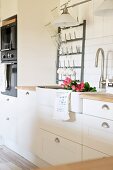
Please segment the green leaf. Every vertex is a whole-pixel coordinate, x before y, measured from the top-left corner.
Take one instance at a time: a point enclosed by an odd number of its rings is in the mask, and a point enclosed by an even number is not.
[[[89,91],[93,92],[97,92],[96,87],[94,87]]]
[[[90,86],[88,82],[86,82],[84,88],[85,91],[89,91],[90,90]]]

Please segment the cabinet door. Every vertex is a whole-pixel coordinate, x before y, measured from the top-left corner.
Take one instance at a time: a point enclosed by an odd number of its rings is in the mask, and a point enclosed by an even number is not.
[[[84,114],[90,115],[103,118],[111,120],[113,120],[113,103],[100,101],[95,101],[97,100],[93,101],[95,100],[84,99],[83,102],[83,110]]]
[[[17,98],[1,95],[0,98],[0,104],[1,108],[0,113],[0,134],[3,138],[6,145],[8,144],[6,143],[10,143],[8,142],[12,143],[16,142],[16,133],[17,127],[16,129],[17,121],[16,123],[17,114],[16,110]]]
[[[83,146],[83,161],[88,160],[101,158],[106,157],[107,157],[109,156],[105,154],[90,148]]]
[[[109,120],[93,117],[94,116],[83,115],[83,145],[87,146],[104,153],[109,155],[113,155],[113,122]]]
[[[38,88],[37,91],[37,101],[39,105],[38,106],[39,124],[40,128],[43,129],[44,129],[52,133],[54,133],[58,135],[73,141],[81,144],[82,142],[82,114],[80,114],[72,113],[70,121],[66,121],[58,120],[53,119],[54,110],[55,96],[55,91],[57,90],[51,89],[44,89]]]
[[[12,16],[17,14],[17,0],[9,0],[11,1],[7,0],[1,0],[1,16],[2,20],[6,19]]]
[[[24,150],[32,152],[32,153],[35,152],[36,148],[35,148],[37,145],[36,140],[37,142],[37,127],[38,123],[37,118],[37,112],[36,107],[37,109],[36,98],[36,94],[35,92],[27,91],[23,91],[19,90],[18,95],[18,120],[17,127],[18,125],[17,132],[17,144],[18,144],[20,148],[24,149]]]
[[[45,161],[53,165],[56,165],[68,163],[81,161],[82,151],[82,147],[81,145],[70,141],[54,134],[48,132],[40,129],[40,157]]]
[[[39,124],[40,128],[51,132],[68,139],[81,144],[82,142],[82,115],[80,114],[76,114],[75,117],[75,121],[71,122],[67,122],[56,120],[55,121],[52,117],[53,112],[52,110],[50,115],[48,112],[48,110],[46,107],[45,112],[44,114],[44,112],[40,112],[41,116],[39,118]]]

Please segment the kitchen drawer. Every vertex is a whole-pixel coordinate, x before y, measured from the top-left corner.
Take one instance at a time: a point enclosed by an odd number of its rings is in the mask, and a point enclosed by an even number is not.
[[[53,118],[53,110],[49,110],[47,107],[43,107],[43,112],[40,112],[39,122],[39,126],[40,128],[51,132],[52,133],[54,133],[68,139],[81,144],[82,142],[82,114],[75,114],[75,120],[73,122],[69,121],[65,121],[55,120]]]
[[[81,161],[82,150],[82,146],[81,145],[68,140],[59,136],[46,131],[40,129],[40,140],[41,138],[40,145],[40,155],[42,159],[50,164],[55,165],[64,164]]]
[[[36,97],[36,92],[34,91],[20,90],[18,90],[18,98],[24,99],[22,98],[27,99],[31,98],[30,99],[31,101],[33,97],[33,100],[35,95]]]
[[[98,101],[86,99],[84,99],[83,102],[83,113],[86,114],[96,116],[107,119],[113,120],[113,103]]]
[[[85,146],[83,146],[83,161],[89,160],[102,158],[107,157],[109,156],[105,154],[96,150],[89,148]]]
[[[93,116],[83,115],[83,145],[90,147],[101,152],[106,154],[111,155],[113,156],[113,121],[108,120],[94,117]]]

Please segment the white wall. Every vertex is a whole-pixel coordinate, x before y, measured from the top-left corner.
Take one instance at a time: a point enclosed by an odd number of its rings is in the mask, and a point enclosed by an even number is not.
[[[55,67],[56,53],[56,48],[54,44],[51,39],[51,38],[44,25],[51,21],[51,9],[53,9],[57,4],[58,6],[58,0],[28,0],[18,0],[18,85],[36,85],[51,84],[55,83],[56,65]]]
[[[86,9],[83,15],[81,13],[82,18],[86,18],[87,22],[87,27],[86,44],[85,63],[85,81],[87,81],[91,82],[92,85],[98,86],[98,84],[100,77],[101,63],[100,63],[98,68],[95,68],[95,60],[96,52],[99,47],[103,48],[105,52],[105,58],[108,50],[113,50],[113,28],[112,30],[113,24],[113,16],[109,17],[102,17],[94,16],[94,12],[103,0],[95,0],[92,2],[88,4],[90,5],[83,5],[83,6],[79,8],[80,13]],[[108,72],[109,76],[113,76],[113,55],[112,53],[109,57],[109,65]],[[100,59],[101,61],[101,57],[100,55]]]
[[[1,0],[1,19],[3,20],[17,14],[17,0]]]
[[[109,17],[100,17],[94,16],[94,12],[101,3],[104,0],[92,0],[92,1],[85,4],[80,5],[79,7],[75,7],[70,9],[70,13],[75,17],[75,20],[77,16],[79,17],[79,21],[82,22],[83,19],[86,19],[87,21],[86,45],[85,54],[85,81],[89,81],[92,85],[97,86],[100,78],[101,63],[99,63],[99,68],[95,68],[95,58],[97,49],[101,47],[102,48],[104,49],[106,55],[108,50],[113,50],[113,16]],[[109,69],[108,67],[109,72],[109,76],[113,76],[113,54],[111,54],[109,58]],[[83,0],[81,0],[71,0],[70,5],[79,2]],[[63,4],[68,0],[61,0],[60,3]],[[101,56],[100,55],[99,60],[101,60]]]

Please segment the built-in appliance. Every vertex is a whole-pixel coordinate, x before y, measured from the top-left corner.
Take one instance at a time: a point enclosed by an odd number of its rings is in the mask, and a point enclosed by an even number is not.
[[[11,17],[12,22],[10,23],[9,22],[5,22],[5,23],[1,28],[1,50],[3,51],[12,50],[16,50],[17,48],[17,22],[13,22],[13,21],[17,21],[16,20],[12,20],[12,19]]]
[[[4,64],[5,72],[5,78],[6,82],[5,91],[2,92],[2,94],[3,94],[16,97],[17,95],[17,90],[15,88],[17,85],[17,16],[14,16],[2,22],[4,23],[2,27],[1,28],[1,63]]]

